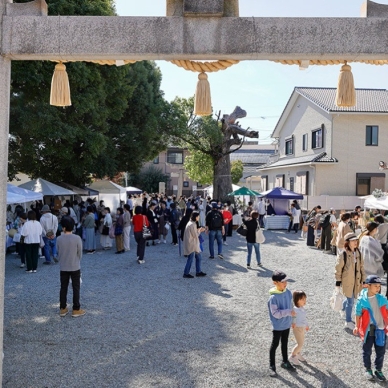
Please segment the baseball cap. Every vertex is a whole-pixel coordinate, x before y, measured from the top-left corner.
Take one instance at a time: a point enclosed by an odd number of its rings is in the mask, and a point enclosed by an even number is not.
[[[365,283],[368,284],[381,284],[381,278],[379,276],[375,275],[370,275],[366,278]]]
[[[68,208],[66,207],[62,207],[61,210],[62,213],[68,213]]]
[[[213,208],[217,208],[218,206],[219,205],[215,202],[212,202],[211,204]]]
[[[287,276],[284,272],[275,270],[272,275],[272,280],[275,281],[282,282],[286,282],[288,280]]]
[[[358,238],[355,233],[351,232],[347,233],[344,237],[345,242],[346,241],[357,240]]]

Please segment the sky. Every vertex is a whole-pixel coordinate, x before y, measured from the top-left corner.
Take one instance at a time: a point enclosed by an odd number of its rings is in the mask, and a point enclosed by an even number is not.
[[[247,117],[240,120],[241,127],[259,130],[259,144],[266,144],[271,143],[271,134],[294,88],[303,86],[307,87],[336,87],[339,73],[340,66],[310,66],[307,70],[301,71],[298,66],[282,65],[267,61],[244,61],[226,70],[208,74],[211,90],[213,108],[215,112],[231,113],[237,105],[247,111]],[[240,17],[359,17],[362,0],[240,0]],[[186,71],[168,62],[162,61],[156,61],[162,72],[162,82],[161,89],[165,92],[165,97],[169,102],[177,96],[187,98],[194,95],[197,81],[197,73]],[[116,0],[116,10],[119,16],[166,16],[166,0]],[[388,67],[351,63],[356,88],[381,88],[386,89],[388,84]],[[388,4],[388,0],[374,0],[382,4]]]

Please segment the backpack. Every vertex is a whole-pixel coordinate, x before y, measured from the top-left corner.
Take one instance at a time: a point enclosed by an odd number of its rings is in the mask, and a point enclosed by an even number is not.
[[[210,223],[210,229],[213,230],[218,230],[222,229],[223,221],[222,215],[218,210],[216,211],[212,211],[212,215]]]
[[[330,223],[330,214],[325,214],[321,215],[321,216],[319,220],[319,224],[321,227],[322,228],[326,228]]]

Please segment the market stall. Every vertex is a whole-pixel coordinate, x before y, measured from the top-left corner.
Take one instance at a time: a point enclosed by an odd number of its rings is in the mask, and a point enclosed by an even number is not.
[[[281,187],[277,187],[262,193],[257,197],[266,199],[266,208],[271,206],[274,214],[270,215],[266,215],[264,218],[264,224],[266,229],[287,229],[290,221],[289,212],[289,200],[299,200],[303,199],[303,195],[294,192]]]
[[[117,208],[126,203],[127,194],[126,193],[126,188],[122,187],[115,183],[107,180],[99,180],[101,181],[96,181],[91,184],[88,188],[89,189],[95,190],[99,192],[99,200],[104,200],[104,205],[110,208],[111,212],[116,212]]]

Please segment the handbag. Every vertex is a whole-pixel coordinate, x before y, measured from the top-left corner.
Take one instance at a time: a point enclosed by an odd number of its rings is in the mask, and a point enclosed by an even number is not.
[[[170,226],[167,222],[164,227],[167,231],[170,230]]]
[[[14,228],[12,228],[8,230],[8,237],[13,238],[14,236],[17,232],[18,231]]]
[[[109,227],[107,225],[103,225],[102,231],[101,234],[104,235],[108,236],[109,234]]]
[[[236,233],[240,234],[241,236],[246,237],[248,232],[246,225],[243,223],[236,229]]]
[[[255,238],[256,243],[260,243],[260,244],[265,242],[265,237],[263,232],[258,223],[258,228],[256,230],[256,240]]]
[[[142,234],[144,239],[146,240],[152,238],[152,234],[151,230],[147,227],[145,220],[145,218],[143,215],[143,227]]]
[[[115,233],[115,236],[119,236],[122,235],[123,231],[123,228],[121,224],[120,226],[117,222],[116,224],[115,229],[114,235]]]
[[[334,289],[332,297],[330,299],[330,305],[333,310],[337,312],[339,312],[342,310],[343,306],[343,302],[344,298],[343,294],[338,291],[335,289]]]

